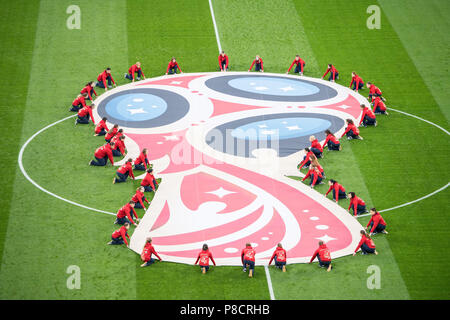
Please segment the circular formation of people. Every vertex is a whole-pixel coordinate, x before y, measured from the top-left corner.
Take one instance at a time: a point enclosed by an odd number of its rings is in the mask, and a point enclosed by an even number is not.
[[[94,155],[94,160],[89,161],[89,166],[105,166],[109,160],[114,166],[114,156],[123,157],[126,153],[124,131],[116,123],[112,128],[108,128],[106,116],[96,124],[91,111],[95,108],[94,97],[98,96],[94,88],[99,87],[106,91],[116,85],[109,67],[98,75],[97,80],[88,82],[72,103],[70,111],[77,112],[76,124],[88,124],[91,120],[95,126],[95,136],[104,136],[106,144],[96,149]],[[310,137],[311,146],[305,149],[305,155],[302,161],[297,165],[298,170],[309,169],[302,180],[310,179],[309,185],[312,189],[318,184],[323,184],[326,178],[323,167],[319,163],[319,159],[323,158],[325,147],[330,151],[339,151],[343,148],[338,140],[346,136],[348,140],[356,139],[362,141],[358,127],[377,126],[376,114],[388,115],[382,91],[371,82],[367,82],[366,86],[369,90],[368,99],[371,103],[372,109],[365,105],[361,105],[362,113],[360,122],[357,126],[352,119],[347,119],[344,133],[338,139],[331,131],[325,130],[326,138],[322,146],[314,136]],[[153,166],[148,159],[148,149],[144,148],[137,159],[130,158],[117,170],[113,180],[113,184],[126,182],[128,177],[135,179],[133,170],[145,171],[146,175],[129,202],[119,209],[114,224],[123,225],[112,233],[109,245],[124,245],[129,246],[129,238],[128,231],[131,225],[137,226],[140,220],[135,209],[146,209],[144,202],[151,205],[145,196],[145,192],[156,192],[159,184],[153,173]],[[386,223],[376,208],[370,208],[371,217],[365,229],[360,231],[361,239],[354,251],[354,256],[360,248],[362,254],[378,254],[372,235],[379,233],[387,234]],[[353,192],[346,192],[345,188],[335,180],[329,178],[328,182],[329,188],[325,195],[332,193],[333,200],[337,203],[342,199],[350,199],[348,211],[352,210],[355,217],[361,214],[367,213],[366,203]],[[317,258],[319,267],[326,269],[329,273],[332,269],[331,252],[323,241],[319,241],[317,250],[313,253],[309,263],[313,262]],[[241,253],[242,267],[244,272],[248,272],[248,277],[253,277],[255,268],[255,258],[256,252],[249,241]],[[155,250],[151,238],[147,238],[141,256],[143,262],[141,267],[149,266],[155,262],[154,255],[159,261],[163,261]],[[216,265],[208,245],[204,244],[194,264],[199,264],[202,273],[209,271],[210,261]],[[276,248],[270,260],[269,265],[274,261],[276,267],[286,273],[287,253],[280,242]],[[140,62],[135,62],[124,75],[125,79],[132,81],[146,79]],[[304,76],[305,61],[297,54],[286,73],[287,75],[295,65],[294,73]],[[352,72],[352,79],[349,87],[357,92],[364,89],[364,81],[356,72]],[[329,74],[328,81],[334,82],[339,79],[339,73],[333,64],[328,64],[322,80]],[[172,57],[168,64],[165,75],[183,73],[176,59]],[[220,72],[230,71],[228,56],[223,50],[218,57]],[[248,71],[265,72],[262,58],[257,54]],[[91,105],[86,105],[86,100],[91,100]]]

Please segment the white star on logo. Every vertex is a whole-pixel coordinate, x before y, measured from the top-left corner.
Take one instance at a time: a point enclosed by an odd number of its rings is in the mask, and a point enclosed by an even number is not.
[[[229,194],[236,193],[236,192],[229,191],[224,189],[225,188],[220,187],[220,188],[214,191],[206,192],[217,196],[217,197],[222,198],[227,195]]]
[[[295,89],[290,86],[287,87],[281,88],[279,89],[282,90],[285,92],[294,90]]]
[[[183,82],[181,81],[172,81],[171,84],[180,84]]]
[[[336,240],[336,238],[333,238],[329,236],[326,233],[324,236],[317,238],[314,239],[322,240],[325,243],[330,242],[328,241]]]
[[[147,113],[149,113],[142,108],[138,108],[140,109],[127,109],[127,111],[129,111],[131,115],[138,114]]]
[[[339,106],[339,108],[346,109],[351,108],[351,106],[343,105],[341,106]]]
[[[295,130],[299,130],[303,129],[297,126],[299,125],[294,125],[296,126],[289,126],[285,127],[290,131]]]
[[[179,139],[179,137],[175,135],[170,135],[172,136],[165,136],[163,137],[167,140],[165,141],[178,141]]]
[[[255,90],[262,91],[268,90],[269,88],[262,86],[258,86],[260,87],[255,87]]]

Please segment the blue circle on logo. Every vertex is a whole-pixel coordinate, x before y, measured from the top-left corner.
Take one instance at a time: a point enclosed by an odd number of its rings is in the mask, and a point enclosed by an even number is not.
[[[108,101],[105,108],[106,112],[113,117],[127,121],[143,121],[156,118],[162,115],[167,109],[167,103],[161,98],[153,94],[141,93],[129,93],[127,94],[119,95]]]
[[[289,96],[304,96],[318,93],[320,89],[311,83],[303,82],[291,79],[285,79],[277,77],[247,77],[235,78],[227,82],[233,88],[248,92],[266,95]]]

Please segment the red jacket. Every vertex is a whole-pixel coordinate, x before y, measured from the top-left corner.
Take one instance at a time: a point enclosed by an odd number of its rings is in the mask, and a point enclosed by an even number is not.
[[[321,152],[323,152],[323,148],[322,147],[317,139],[316,139],[312,141],[311,144],[311,148],[316,148]]]
[[[138,220],[138,216],[134,208],[128,203],[122,207],[122,209],[121,207],[117,213],[117,218],[122,218],[126,216],[131,223],[135,223],[134,222],[130,214],[130,213],[132,210],[134,215]]]
[[[105,140],[110,140],[117,134],[118,130],[118,128],[113,128],[113,130],[111,133],[107,132],[105,136]]]
[[[332,186],[331,185],[325,195],[327,196],[330,192],[334,189],[336,196],[336,201],[337,203],[339,199],[338,194],[339,196],[339,191],[345,192],[345,188],[341,185],[339,183],[335,182]]]
[[[260,58],[259,60],[255,60],[257,59],[253,60],[253,61],[250,68],[248,69],[251,70],[256,62],[256,64],[261,64],[261,70],[263,70],[263,60]]]
[[[81,104],[84,107],[86,107],[85,98],[82,96],[78,97],[72,102],[73,107],[74,106],[77,106]]]
[[[152,254],[154,254],[161,262],[162,260],[156,252],[152,244],[150,243],[146,243],[143,250],[141,254],[141,258],[144,262],[148,262],[151,258]]]
[[[88,94],[90,100],[92,100],[91,90],[92,92],[93,90],[93,92],[97,97],[97,94],[95,90],[92,86],[88,84],[88,85],[85,86],[80,92],[81,94],[86,93]]]
[[[143,199],[145,198],[145,202],[149,204],[150,203],[147,199],[147,198],[144,197],[144,193],[138,190],[137,190],[135,194],[131,199],[132,202],[138,203],[138,201],[145,210],[144,202],[143,204]]]
[[[137,163],[137,165],[142,164],[146,167],[144,168],[147,169],[147,165],[148,159],[147,155],[145,155],[142,151],[137,159],[136,157],[134,164],[136,165]]]
[[[84,107],[78,111],[78,116],[80,117],[84,117],[88,115],[90,116],[90,118],[95,125],[94,117],[93,119],[92,109],[91,106],[86,106]]]
[[[310,156],[314,154],[312,151],[310,151],[306,154],[306,158],[296,167],[300,170],[303,166],[306,163],[310,160]]]
[[[362,235],[361,239],[357,247],[354,252],[356,253],[359,249],[364,242],[369,248],[375,248],[375,245],[372,239],[370,239],[364,235]]]
[[[380,97],[376,97],[372,99],[373,107],[373,111],[374,113],[378,105],[380,111],[386,111],[386,107],[384,103],[383,102]]]
[[[372,83],[369,90],[369,94],[373,95],[375,94],[382,95],[382,93],[380,89],[373,84]]]
[[[269,266],[276,255],[277,262],[286,262],[287,257],[286,250],[282,248],[278,247],[277,247],[274,252],[269,262]]]
[[[97,79],[98,82],[102,82],[103,83],[105,88],[107,88],[107,85],[106,81],[108,76],[112,77],[111,78],[111,80],[115,85],[115,82],[113,78],[111,73],[107,73],[107,71],[105,70],[101,73],[100,73]]]
[[[359,85],[360,83],[364,84],[363,80],[362,79],[362,78],[355,74],[355,76],[353,76],[350,84],[349,86],[350,88],[355,81],[356,83],[356,91],[360,90],[359,89]]]
[[[369,227],[370,223],[373,222],[373,226],[371,230],[370,229],[370,233],[374,232],[374,231],[379,224],[384,225],[386,225],[385,221],[379,213],[380,212],[376,212],[371,218],[368,223],[366,227],[366,228]]]
[[[116,230],[112,233],[112,238],[117,239],[118,239],[120,236],[128,247],[127,236],[129,239],[129,236],[127,232],[127,230],[125,226],[122,226],[120,229]]]
[[[326,244],[323,244],[319,246],[319,247],[314,253],[311,258],[310,263],[313,262],[317,255],[318,254],[319,254],[320,260],[323,261],[331,261],[331,253],[329,249],[327,248]]]
[[[112,165],[114,165],[114,160],[111,147],[110,144],[106,144],[102,146],[98,148],[97,148],[94,154],[95,157],[100,159],[106,157],[107,155]]]
[[[327,69],[322,78],[323,78],[330,72],[332,72],[333,76],[333,80],[335,80],[336,74],[339,73],[337,69],[333,66],[331,68],[327,68]]]
[[[134,176],[131,162],[127,162],[121,166],[121,167],[116,171],[122,174],[124,174],[128,172],[130,176],[134,179],[135,178]]]
[[[197,259],[195,263],[196,265],[199,261],[199,265],[202,266],[209,266],[209,260],[211,259],[215,267],[216,264],[210,251],[208,250],[202,250],[198,255]]]
[[[366,107],[363,110],[359,124],[360,126],[363,121],[363,120],[366,115],[371,118],[374,119],[376,118],[375,114],[373,112],[370,108]]]
[[[303,74],[303,68],[305,63],[303,59],[299,58],[299,60],[294,59],[288,70],[288,73],[294,65],[295,64],[299,65],[300,64],[301,71]]]
[[[146,176],[144,178],[141,183],[141,186],[151,186],[153,190],[155,190],[155,186],[153,182],[154,179],[156,181],[156,185],[158,185],[158,183],[153,174],[151,174],[147,172]]]
[[[119,149],[120,152],[123,156],[125,153],[125,145],[123,141],[119,139],[118,138],[117,134],[112,140],[115,144],[114,145],[113,150],[115,150]]]
[[[222,65],[222,63],[225,59],[225,68],[226,70],[228,68],[229,60],[228,56],[225,54],[223,57],[220,53],[218,57],[218,58],[220,69],[223,70]]]
[[[145,77],[143,72],[141,68],[142,67],[137,67],[137,65],[135,64],[133,65],[129,68],[128,73],[132,75],[133,81],[135,78],[135,73],[139,71],[140,71],[143,77]]]
[[[322,151],[323,149],[327,144],[329,140],[336,144],[340,144],[339,140],[334,136],[334,135],[331,134],[327,135],[326,140],[325,139],[324,143],[322,147]]]
[[[255,256],[256,252],[255,251],[252,247],[253,246],[245,246],[247,247],[243,249],[241,253],[241,256],[242,264],[244,260],[252,261],[255,262]]]
[[[311,168],[307,173],[303,179],[301,180],[303,181],[307,179],[308,177],[312,176],[314,177],[312,182],[312,186],[315,186],[318,178],[319,177],[323,178],[323,176],[321,172],[317,172],[315,169]]]
[[[361,205],[365,206],[365,202],[360,198],[356,196],[354,196],[354,197],[350,199],[350,203],[348,209],[349,211],[352,206],[353,206],[354,212],[354,216],[358,215],[357,214],[357,205]]]
[[[100,133],[103,128],[105,131],[109,131],[109,130],[107,126],[105,121],[104,120],[100,120],[95,129],[95,133],[97,134]]]
[[[348,133],[351,129],[355,135],[359,135],[359,131],[358,127],[353,124],[348,124],[348,125],[345,130],[341,137],[341,138]]]
[[[177,66],[180,71],[181,72],[182,72],[180,67],[177,62],[178,61],[173,62],[171,59],[170,61],[167,68],[166,73],[167,73],[170,71],[168,70],[176,66]]]

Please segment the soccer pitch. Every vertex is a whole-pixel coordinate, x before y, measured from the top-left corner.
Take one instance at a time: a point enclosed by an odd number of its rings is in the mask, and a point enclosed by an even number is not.
[[[74,2],[64,0],[18,1],[0,1],[1,33],[1,125],[7,136],[1,140],[2,178],[0,205],[0,299],[256,299],[450,299],[448,208],[449,157],[450,77],[447,65],[450,47],[448,18],[450,1],[343,1],[276,0],[272,1],[212,0],[218,36],[217,39],[208,0],[146,1],[142,0],[76,1],[81,13],[80,29],[68,29],[67,21],[71,14],[65,11]],[[284,74],[297,53],[306,61],[305,76],[320,78],[330,62],[340,70],[339,84],[349,86],[352,71],[381,87],[390,116],[380,116],[376,128],[360,128],[364,141],[341,140],[344,149],[337,154],[327,153],[321,162],[328,176],[357,191],[367,204],[380,210],[393,209],[382,213],[388,225],[389,234],[374,235],[378,256],[343,256],[333,260],[334,268],[329,273],[313,264],[289,264],[285,274],[273,267],[256,266],[255,278],[249,279],[238,266],[213,266],[206,276],[195,266],[162,261],[147,268],[140,268],[140,256],[123,246],[106,246],[117,227],[110,216],[71,204],[41,191],[25,177],[19,166],[19,152],[27,173],[39,186],[65,199],[107,212],[117,212],[139,185],[138,180],[116,185],[111,184],[115,169],[90,167],[86,165],[101,142],[93,136],[94,125],[74,126],[73,117],[58,123],[39,134],[23,149],[24,144],[41,129],[69,116],[68,107],[86,82],[94,80],[103,69],[110,66],[118,86],[130,83],[122,76],[135,61],[140,61],[147,78],[163,76],[170,58],[175,55],[184,73],[216,72],[219,43],[229,56],[231,71],[247,71],[255,55],[261,55],[266,73]],[[381,269],[381,289],[371,289],[367,287],[368,268],[374,265]],[[80,289],[69,289],[67,267],[77,265],[81,273]],[[369,29],[367,8],[373,4],[380,9],[380,29]],[[329,189],[325,183],[315,189],[323,194]],[[370,217],[359,217],[358,222],[365,226]],[[348,199],[339,204],[346,210]],[[368,88],[360,93],[367,98]],[[95,88],[100,95],[105,90]]]

